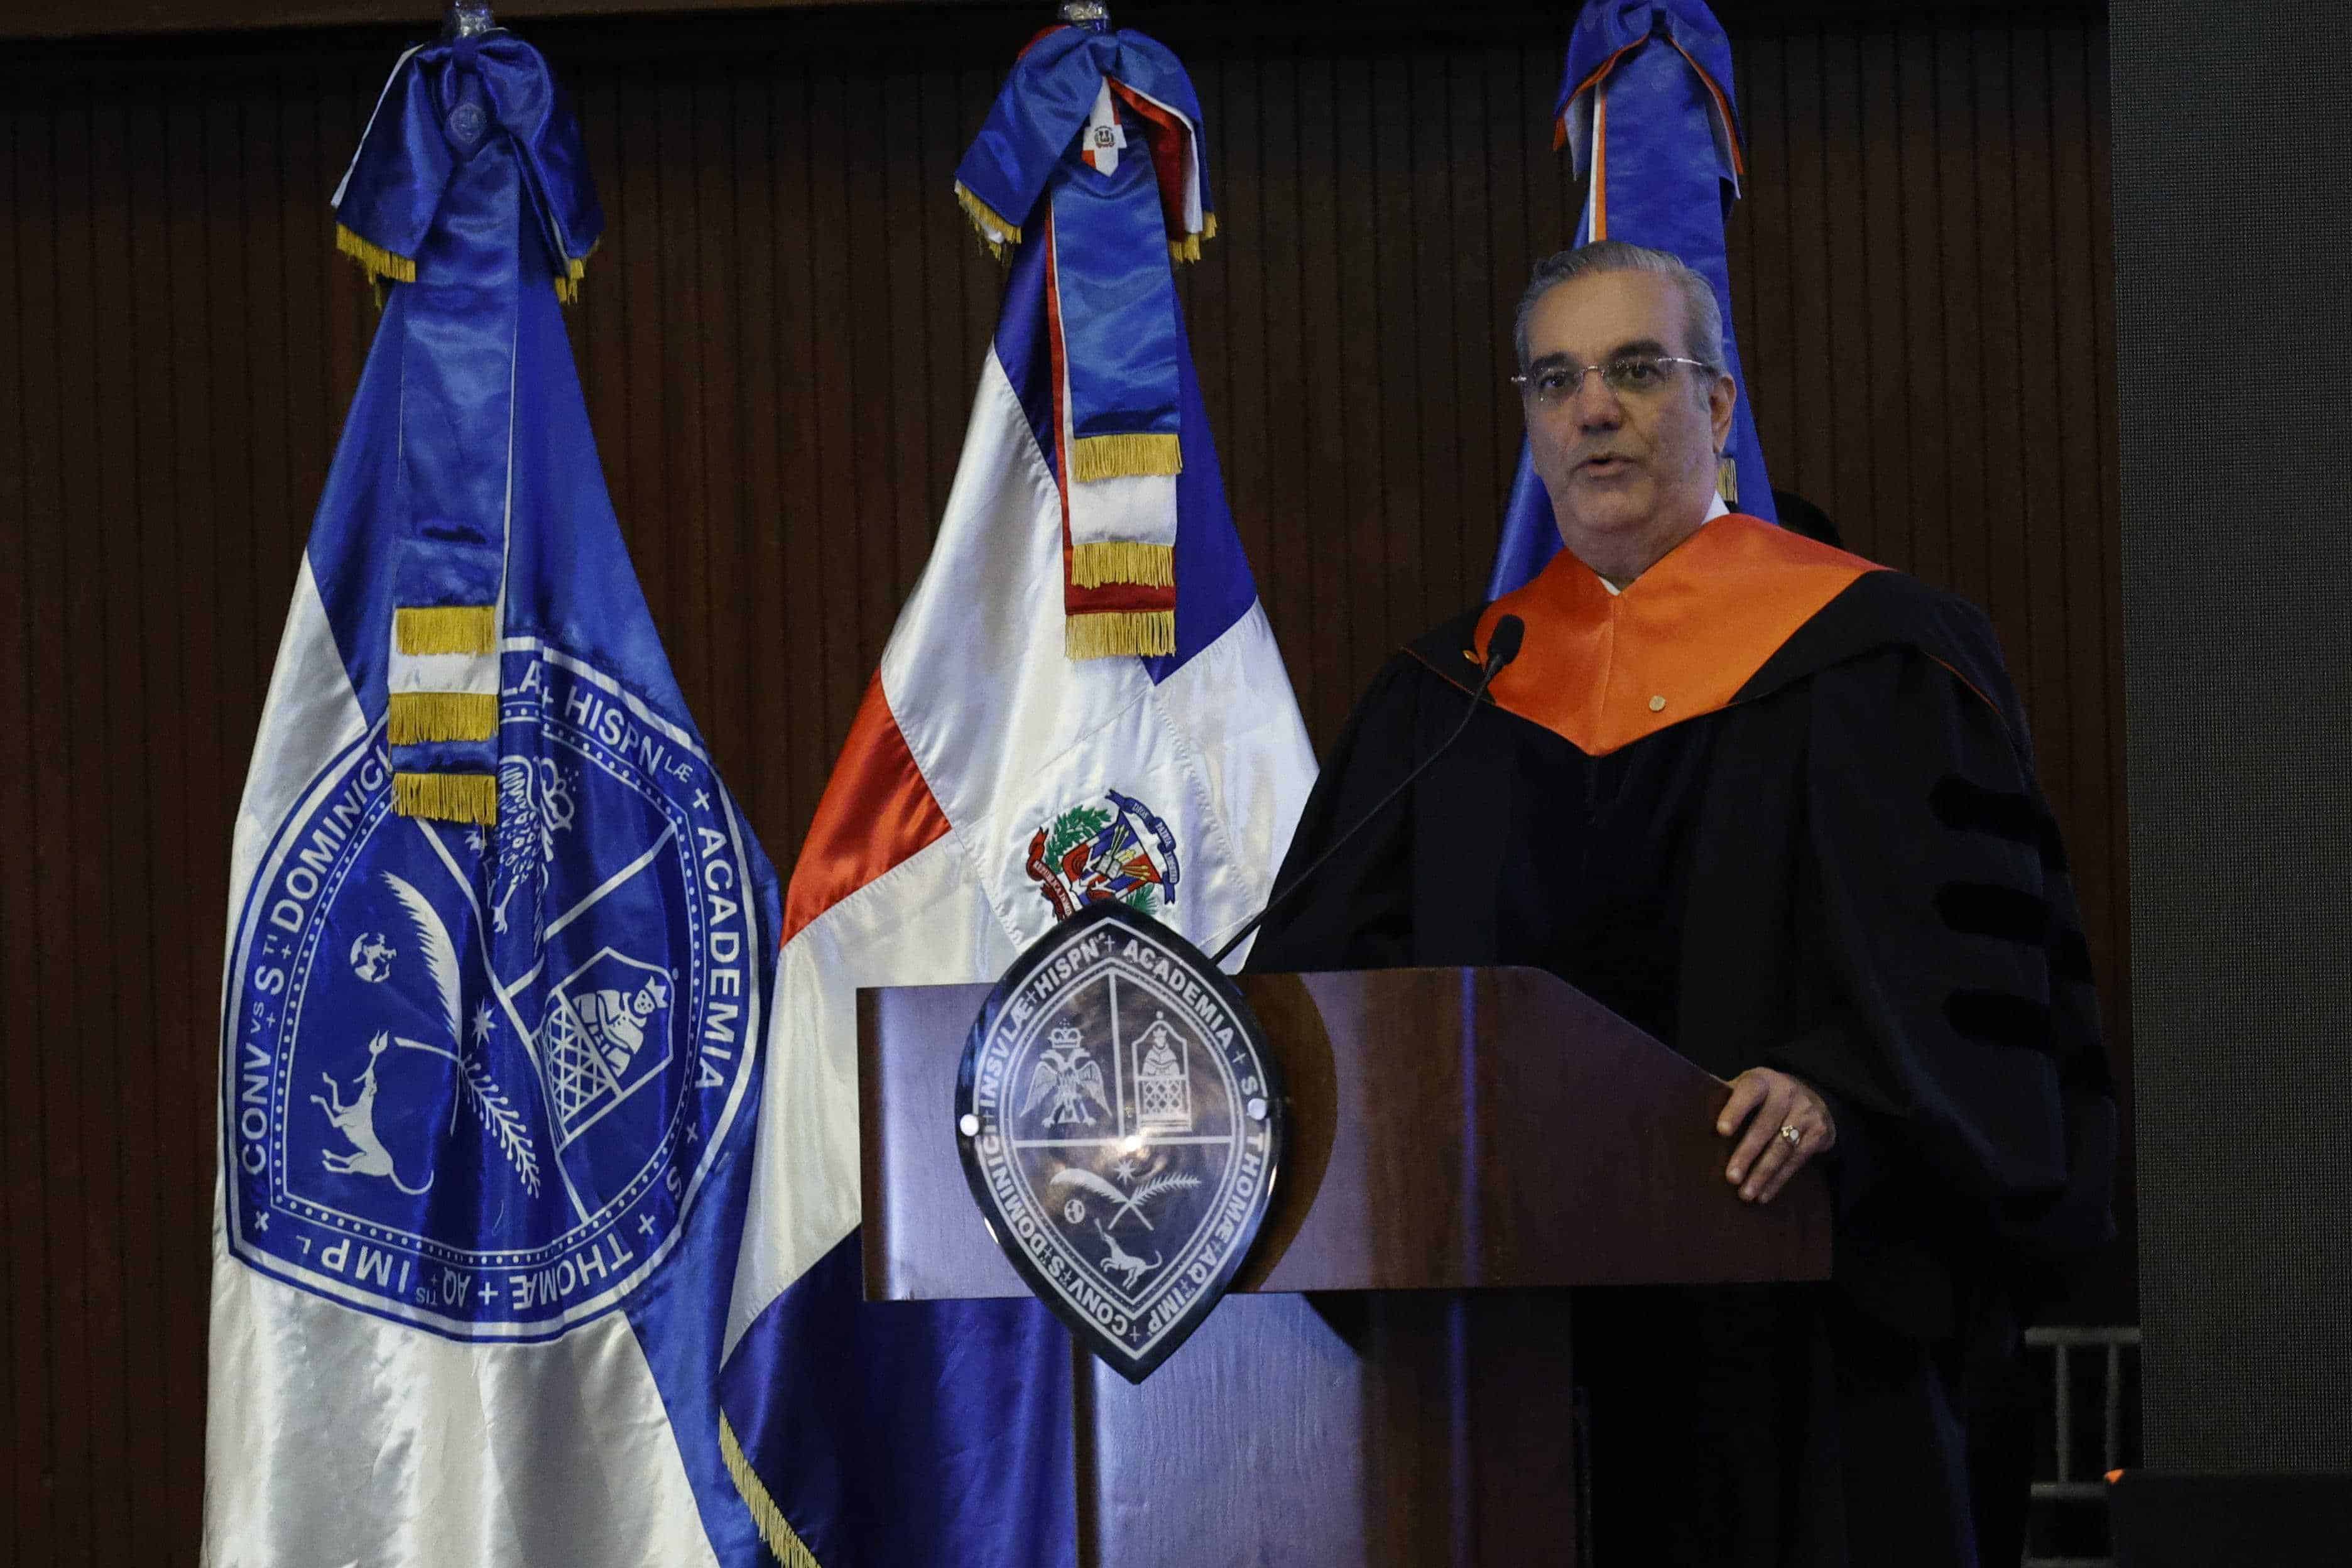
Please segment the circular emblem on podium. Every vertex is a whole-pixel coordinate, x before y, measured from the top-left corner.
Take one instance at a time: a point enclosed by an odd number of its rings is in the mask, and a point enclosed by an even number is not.
[[[952,1113],[968,1184],[992,1233],[1024,1279],[1094,1353],[1139,1383],[1184,1342],[1222,1295],[1258,1235],[1282,1162],[1286,1109],[1276,1064],[1240,991],[1183,937],[1119,902],[1099,902],[1061,922],[1025,952],[999,982],[967,1037]]]

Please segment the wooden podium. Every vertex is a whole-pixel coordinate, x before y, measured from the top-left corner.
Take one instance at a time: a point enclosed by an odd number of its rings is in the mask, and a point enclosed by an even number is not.
[[[1568,1287],[1825,1279],[1831,1259],[1826,1181],[1809,1168],[1767,1208],[1742,1204],[1722,1173],[1729,1148],[1711,1129],[1727,1088],[1547,972],[1494,967],[1258,975],[1238,979],[1281,1060],[1290,1093],[1290,1145],[1257,1248],[1206,1323],[1140,1386],[1075,1350],[1078,1560],[1090,1568],[1573,1563],[1578,1532]],[[869,1300],[1012,1297],[1027,1289],[988,1233],[964,1184],[950,1116],[959,1059],[987,984],[859,991],[865,1282]]]

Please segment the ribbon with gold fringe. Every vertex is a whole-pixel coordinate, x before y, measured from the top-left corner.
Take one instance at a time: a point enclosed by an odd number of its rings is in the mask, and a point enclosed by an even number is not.
[[[435,742],[481,741],[495,738],[499,729],[499,699],[496,693],[437,691],[396,692],[390,693],[387,719],[387,742],[394,746],[405,746]]]
[[[1047,325],[1055,377],[1054,466],[1061,496],[1066,544],[1065,649],[1075,659],[1167,654],[1174,649],[1176,481],[1183,470],[1179,356],[1184,353],[1172,266],[1199,258],[1202,240],[1217,231],[1205,195],[1199,100],[1180,63],[1160,44],[1133,32],[1072,25],[1045,32],[1023,53],[958,171],[954,195],[982,241],[1001,257],[1042,232],[1048,250]]]
[[[383,91],[351,163],[331,199],[337,215],[336,246],[380,283],[413,283],[444,197],[476,144],[492,134],[511,144],[526,186],[540,253],[561,300],[575,303],[585,262],[600,240],[604,219],[590,180],[580,131],[538,52],[509,33],[497,31],[412,50],[401,58]],[[443,81],[450,88],[447,102],[439,96]]]
[[[497,646],[497,624],[495,605],[397,607],[394,613],[395,651],[404,655],[484,654],[493,652]]]
[[[954,188],[954,194],[980,238],[1000,260],[1009,259],[1012,250],[1023,241],[1021,226],[1003,217],[959,182]]]
[[[1176,645],[1173,610],[1141,612],[1067,613],[1065,619],[1065,653],[1074,660],[1128,655],[1157,657],[1174,653]]]
[[[1174,259],[1198,260],[1201,240],[1215,237],[1218,226],[1209,199],[1199,99],[1181,63],[1165,47],[1134,29],[1112,30],[1095,25],[1067,25],[1045,30],[1024,50],[955,174],[956,198],[983,241],[1003,257],[1024,241],[1024,226],[1051,185],[1075,164],[1112,174],[1136,132],[1144,138],[1160,190],[1169,250]]]
[[[1096,588],[1117,584],[1129,584],[1159,587],[1174,586],[1172,547],[1109,541],[1076,546],[1071,549],[1067,580],[1080,588]]]
[[[1084,483],[1132,475],[1172,476],[1181,471],[1181,439],[1177,434],[1171,432],[1082,437],[1073,442],[1072,465],[1074,478]]]
[[[385,680],[395,809],[404,815],[487,825],[497,821],[500,667],[515,405],[512,371],[522,289],[532,278],[550,277],[559,296],[572,300],[603,228],[576,123],[536,50],[501,31],[411,50],[394,68],[335,196],[335,245],[382,287],[403,288],[394,351],[401,357],[398,455],[405,528],[389,560],[392,622]]]
[[[400,772],[393,776],[394,808],[399,815],[489,826],[497,821],[497,781],[494,773],[421,773]]]
[[[352,258],[372,278],[406,283],[415,281],[415,263],[413,258],[394,253],[363,238],[347,226],[339,223],[335,229],[336,247],[341,253]]]

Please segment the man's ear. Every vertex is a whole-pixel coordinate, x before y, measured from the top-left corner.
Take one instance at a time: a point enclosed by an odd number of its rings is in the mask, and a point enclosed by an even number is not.
[[[1719,452],[1725,449],[1731,430],[1733,412],[1737,397],[1737,384],[1727,374],[1717,377],[1709,388],[1708,395],[1715,449]]]

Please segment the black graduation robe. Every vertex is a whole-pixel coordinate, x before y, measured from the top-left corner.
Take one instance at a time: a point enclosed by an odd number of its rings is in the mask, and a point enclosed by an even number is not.
[[[1548,968],[1722,1079],[1758,1064],[1788,1071],[1822,1092],[1836,1121],[1834,1275],[1830,1285],[1582,1292],[1575,1313],[1580,1376],[1592,1401],[1593,1521],[1601,1563],[1973,1564],[1958,1376],[1972,1342],[2034,1276],[2107,1237],[2116,1119],[2076,906],[2053,819],[2037,788],[2025,725],[1988,621],[1962,599],[1736,513],[1715,519],[1616,596],[1568,552],[1524,589],[1423,637],[1381,670],[1327,760],[1276,885],[1296,877],[1470,716],[1457,742],[1269,916],[1248,966],[1257,971],[1509,963]],[[1489,632],[1506,612],[1526,622],[1524,650],[1469,712]]]

